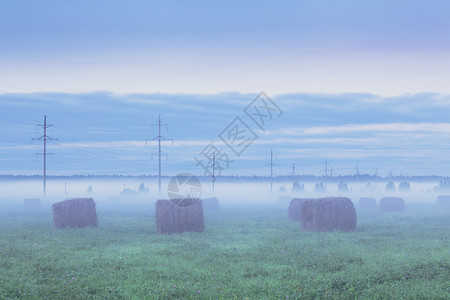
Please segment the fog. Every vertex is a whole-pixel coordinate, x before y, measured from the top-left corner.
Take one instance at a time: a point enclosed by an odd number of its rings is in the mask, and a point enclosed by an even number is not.
[[[436,196],[446,192],[437,190],[439,181],[421,181],[393,180],[397,191],[385,191],[389,180],[383,179],[367,182],[346,182],[349,191],[340,191],[338,185],[341,181],[333,179],[328,180],[326,191],[322,192],[315,191],[315,185],[321,182],[325,185],[320,179],[299,182],[304,185],[304,191],[292,191],[292,180],[274,181],[271,193],[270,179],[254,181],[244,180],[217,180],[213,191],[211,182],[209,178],[201,178],[201,194],[200,198],[217,197],[222,205],[228,206],[253,205],[288,204],[290,198],[312,198],[341,196],[350,198],[356,206],[360,197],[373,197],[377,199],[387,196],[396,196],[403,197],[406,205],[410,203],[436,203]],[[88,178],[69,178],[47,179],[47,194],[43,197],[43,183],[41,179],[0,180],[0,187],[2,193],[0,199],[5,210],[6,205],[11,205],[16,208],[22,206],[25,198],[40,198],[43,207],[49,207],[53,203],[72,198],[92,197],[98,205],[98,210],[132,208],[133,206],[154,204],[157,199],[169,199],[167,192],[169,177],[162,180],[161,197],[158,193],[158,178],[136,177]],[[411,191],[398,191],[400,181],[409,181]],[[145,190],[139,191],[139,187],[143,184]]]

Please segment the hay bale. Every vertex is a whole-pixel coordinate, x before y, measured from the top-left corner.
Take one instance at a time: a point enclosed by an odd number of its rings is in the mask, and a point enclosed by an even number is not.
[[[450,206],[450,195],[438,195],[437,198],[437,202],[435,202],[439,205],[446,205]]]
[[[219,202],[217,198],[215,197],[209,197],[211,198],[206,198],[202,199],[202,202],[203,210],[219,210],[220,208]]]
[[[59,229],[67,227],[76,228],[80,228],[88,226],[97,227],[98,223],[97,218],[95,203],[92,198],[77,198],[63,201],[53,204],[53,215],[55,227]]]
[[[405,209],[405,205],[402,197],[385,197],[380,200],[380,210],[384,212],[395,212],[402,211]]]
[[[390,181],[386,184],[385,191],[388,192],[396,192],[396,190],[395,183],[391,181]]]
[[[302,228],[307,231],[332,231],[336,230],[343,231],[353,231],[356,227],[356,223],[357,219],[355,207],[350,199],[343,197],[337,198],[329,198],[309,199],[304,201],[301,206],[300,219]]]
[[[307,200],[314,200],[311,198],[293,198],[290,202],[288,210],[288,218],[290,221],[299,222],[300,222],[301,210],[302,204]]]
[[[411,191],[410,183],[406,181],[404,181],[400,183],[399,186],[398,190],[401,192],[407,192]]]
[[[35,210],[36,209],[40,209],[41,204],[40,199],[34,198],[27,198],[25,199],[24,200],[24,207],[27,209],[31,209]]]
[[[163,234],[180,233],[188,231],[203,232],[204,230],[204,221],[202,201],[198,199],[188,199],[191,201],[186,201],[186,199],[177,199],[173,200],[159,200],[155,203],[156,215],[156,226],[157,234]]]
[[[359,208],[362,209],[376,209],[376,200],[375,198],[367,197],[363,197],[359,199]]]

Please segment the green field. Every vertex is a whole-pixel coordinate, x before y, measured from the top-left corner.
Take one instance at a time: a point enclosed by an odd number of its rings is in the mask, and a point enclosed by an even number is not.
[[[358,226],[356,232],[311,233],[303,232],[299,224],[287,221],[287,208],[279,206],[263,206],[256,209],[248,206],[226,207],[217,212],[205,212],[205,232],[167,235],[156,235],[153,207],[149,205],[125,209],[106,209],[99,204],[99,228],[56,230],[53,226],[51,213],[47,210],[37,214],[28,214],[17,210],[0,212],[0,299],[209,299],[440,299],[450,299],[450,209],[439,209],[434,205],[410,205],[404,213],[381,214],[377,212],[358,212]]]

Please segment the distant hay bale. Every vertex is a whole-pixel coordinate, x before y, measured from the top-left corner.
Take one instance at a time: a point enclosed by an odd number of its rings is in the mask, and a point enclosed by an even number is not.
[[[437,204],[440,205],[445,205],[450,206],[450,195],[438,195],[437,200]]]
[[[407,192],[411,191],[410,184],[409,182],[405,181],[404,181],[400,183],[399,186],[398,190],[402,192]]]
[[[359,206],[357,206],[361,209],[376,209],[376,200],[375,198],[367,197],[363,197],[359,199]]]
[[[217,198],[215,197],[209,197],[211,198],[206,198],[202,199],[202,202],[203,210],[219,210],[220,208],[219,202]]]
[[[391,181],[390,181],[386,184],[385,191],[388,192],[396,192],[396,190],[395,183]]]
[[[97,227],[98,225],[96,209],[94,200],[91,198],[77,198],[63,201],[53,204],[53,215],[55,227],[59,229],[67,227],[76,228],[80,228],[88,226]]]
[[[300,222],[301,214],[301,208],[304,201],[309,200],[314,200],[311,198],[293,198],[290,202],[288,210],[288,218],[290,221],[299,222]]]
[[[405,206],[403,198],[399,197],[385,197],[380,200],[380,210],[386,212],[394,212],[403,211],[405,208]]]
[[[203,232],[204,230],[204,221],[202,201],[198,199],[188,199],[192,201],[184,201],[187,199],[177,199],[173,200],[159,200],[155,202],[156,216],[156,226],[157,234],[163,234],[180,233],[188,231]]]
[[[28,198],[24,199],[24,207],[27,209],[39,209],[41,205],[40,199],[34,198]]]
[[[300,221],[303,229],[307,231],[333,231],[337,230],[342,231],[353,231],[356,227],[357,217],[355,207],[350,199],[343,197],[337,198],[323,198],[306,200],[302,203],[300,216],[301,215]]]

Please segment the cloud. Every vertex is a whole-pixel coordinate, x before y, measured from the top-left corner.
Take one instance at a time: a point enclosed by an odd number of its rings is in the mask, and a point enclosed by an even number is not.
[[[426,170],[425,165],[439,166],[449,163],[447,154],[450,149],[449,96],[433,94],[407,95],[400,97],[387,98],[369,94],[344,94],[330,95],[294,94],[271,96],[284,113],[281,117],[268,120],[266,133],[259,129],[243,111],[256,95],[240,94],[200,95],[159,94],[143,95],[121,95],[109,93],[75,94],[26,94],[0,95],[0,108],[4,114],[0,119],[0,125],[9,130],[2,130],[0,153],[4,158],[1,162],[5,172],[30,172],[28,164],[42,148],[42,144],[30,146],[30,139],[43,133],[34,131],[36,118],[39,124],[44,114],[54,127],[47,134],[54,138],[59,138],[59,144],[48,144],[48,149],[55,154],[52,169],[59,172],[76,172],[81,164],[87,172],[94,173],[110,169],[117,173],[123,172],[144,173],[155,167],[155,161],[151,160],[157,150],[157,142],[145,139],[158,136],[157,128],[150,126],[158,121],[158,114],[162,112],[162,121],[169,124],[168,128],[162,127],[162,136],[175,140],[163,142],[163,151],[171,158],[163,163],[168,173],[177,170],[197,170],[194,158],[212,142],[235,161],[230,168],[230,174],[238,173],[243,169],[263,168],[271,148],[276,155],[278,164],[286,166],[295,162],[313,173],[326,157],[337,170],[356,163],[381,170],[395,167],[407,170],[410,174]],[[259,137],[238,158],[218,136],[236,116],[240,116]]]

